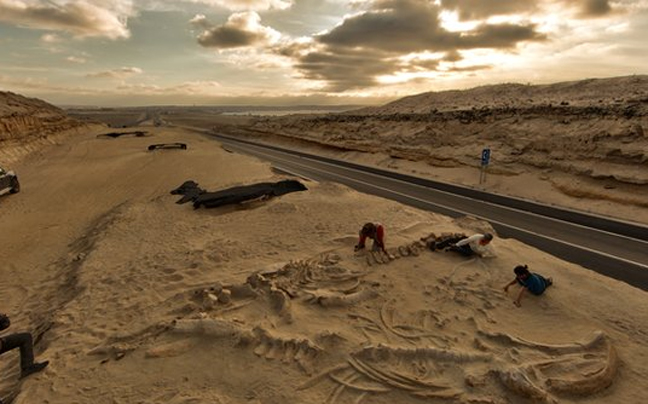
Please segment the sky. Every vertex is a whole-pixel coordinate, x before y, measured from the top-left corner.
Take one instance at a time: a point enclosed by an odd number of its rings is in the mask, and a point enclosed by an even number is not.
[[[0,0],[0,91],[9,91],[63,106],[214,105],[377,105],[413,94],[512,82],[536,84],[648,73],[648,0]]]

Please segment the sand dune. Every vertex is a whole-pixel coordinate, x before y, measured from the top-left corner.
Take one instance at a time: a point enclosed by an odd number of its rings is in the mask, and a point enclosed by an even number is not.
[[[190,178],[208,189],[284,179],[263,162],[224,151],[216,141],[179,129],[145,127],[150,137],[97,138],[98,130],[67,137],[15,163],[23,185],[21,193],[0,199],[0,248],[2,309],[13,318],[12,330],[32,330],[37,338],[37,356],[52,362],[45,371],[17,383],[17,353],[4,354],[0,361],[2,398],[14,397],[13,403],[173,403],[527,403],[536,402],[643,403],[648,375],[648,311],[645,292],[563,261],[511,239],[495,238],[492,258],[467,260],[449,253],[428,251],[421,240],[432,233],[484,231],[491,226],[470,218],[456,220],[364,194],[336,184],[304,181],[309,191],[288,194],[271,200],[209,210],[179,204],[169,192]],[[555,279],[555,285],[542,297],[527,296],[519,309],[501,288],[513,278],[512,268],[520,263]],[[358,228],[368,220],[380,220],[387,227],[387,246],[394,259],[366,252],[353,253]],[[147,150],[148,143],[187,142],[188,150]]]

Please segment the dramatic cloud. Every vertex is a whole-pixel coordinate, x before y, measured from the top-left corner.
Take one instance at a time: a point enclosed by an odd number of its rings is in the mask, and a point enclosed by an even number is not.
[[[214,27],[212,23],[207,20],[206,16],[201,14],[196,14],[189,22],[195,26],[195,27],[200,28],[206,30],[212,29]]]
[[[290,8],[293,4],[293,0],[182,0],[187,2],[204,4],[212,6],[221,7],[233,11],[254,11],[277,10],[284,10]]]
[[[45,94],[72,94],[69,103],[83,103],[106,96],[109,102],[175,102],[186,100],[214,102],[212,97],[241,97],[254,102],[253,97],[279,94],[312,94],[316,97],[393,97],[414,92],[506,81],[545,82],[586,77],[638,74],[645,70],[646,38],[648,34],[648,0],[0,0],[0,26],[7,28],[0,35],[0,82],[6,90]]]
[[[471,31],[461,33],[456,43],[456,48],[463,49],[486,48],[512,48],[520,42],[529,41],[541,41],[546,39],[545,35],[537,33],[533,25],[498,24],[499,25],[483,24]]]
[[[461,20],[465,20],[482,19],[497,15],[506,15],[518,13],[524,13],[532,11],[536,9],[535,2],[516,0],[441,0],[441,7],[446,10],[457,11]]]
[[[441,0],[441,7],[445,10],[458,12],[460,20],[474,20],[485,19],[492,16],[499,16],[517,14],[527,14],[534,13],[546,6],[554,4],[558,4],[562,8],[572,8],[575,12],[574,16],[583,18],[598,17],[606,15],[612,11],[609,0],[536,0],[532,1],[510,0]]]
[[[581,16],[586,17],[598,17],[603,16],[609,14],[612,10],[608,0],[582,0],[582,5]]]
[[[105,71],[94,73],[88,74],[87,77],[92,78],[101,78],[120,79],[122,80],[131,76],[137,75],[143,72],[140,68],[134,67],[122,67],[122,68]]]
[[[214,26],[202,15],[198,15],[189,22],[204,30],[198,37],[198,43],[203,46],[224,49],[246,47],[250,46],[270,44],[277,41],[281,37],[280,33],[269,27],[264,26],[260,24],[261,18],[255,11],[248,12],[236,13],[230,16],[225,24],[218,26]]]
[[[430,3],[418,0],[388,0],[376,2],[376,9],[346,19],[331,31],[317,37],[318,41],[327,45],[337,47],[358,47],[400,53],[423,51],[446,51],[455,49],[487,47],[512,48],[520,41],[541,40],[545,37],[535,32],[535,27],[530,24],[524,25],[502,24],[497,25],[483,24],[471,31],[457,32],[450,32],[441,27],[439,18],[440,8]]]
[[[481,49],[502,50],[512,50],[522,42],[546,40],[545,35],[538,32],[533,24],[492,24],[482,23],[469,30],[459,31],[450,31],[443,27],[440,20],[441,8],[432,2],[419,0],[380,0],[372,2],[369,9],[344,19],[341,23],[329,31],[314,37],[315,44],[307,50],[284,47],[279,52],[283,55],[296,58],[295,66],[305,78],[327,82],[326,91],[340,91],[378,85],[380,76],[421,71],[427,69],[431,71],[440,70],[442,58],[409,58],[410,62],[403,61],[406,55],[421,53],[444,53],[446,65],[461,60],[459,50]],[[508,3],[508,10],[515,7],[512,3]],[[462,68],[475,70],[480,67]],[[444,66],[445,72],[452,67]]]
[[[374,52],[369,51],[343,50],[335,52],[324,51],[308,53],[300,57],[295,67],[301,72],[304,78],[311,80],[322,81],[326,83],[324,91],[339,92],[346,90],[370,87],[378,85],[377,76],[388,74],[399,68],[398,62],[386,60]]]
[[[106,37],[111,39],[128,38],[130,33],[126,25],[127,18],[132,12],[132,5],[130,0],[126,1],[80,0],[74,1],[52,0],[0,0],[0,21],[19,26],[23,26],[35,29],[63,31],[68,32],[77,37]]]

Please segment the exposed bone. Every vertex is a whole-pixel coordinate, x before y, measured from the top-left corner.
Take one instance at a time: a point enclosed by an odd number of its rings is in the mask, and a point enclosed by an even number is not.
[[[205,309],[211,309],[215,307],[217,305],[218,301],[218,296],[217,296],[212,293],[205,293],[203,297],[202,307]]]
[[[577,379],[570,379],[548,378],[546,383],[552,391],[559,393],[564,393],[582,395],[587,395],[595,393],[610,386],[614,380],[618,369],[619,363],[618,357],[615,348],[610,344],[608,347],[607,357],[604,366],[593,373]]]
[[[297,390],[303,390],[311,387],[317,384],[321,381],[329,377],[330,373],[339,371],[345,369],[349,369],[348,364],[341,364],[326,370],[311,378],[305,382],[301,385],[297,387]]]
[[[288,363],[295,359],[294,358],[298,348],[297,347],[293,341],[287,341],[284,345],[284,354],[282,360],[283,363]]]
[[[378,322],[368,317],[354,313],[350,313],[349,312],[348,317],[355,319],[360,319],[365,321],[371,324],[377,328],[377,329],[381,329],[381,328]]]
[[[253,300],[249,300],[251,301],[244,302],[240,304],[231,306],[225,307],[216,311],[215,313],[219,315],[223,314],[224,313],[234,311],[240,309],[249,305],[253,302]]]
[[[384,264],[387,262],[383,256],[383,253],[380,251],[371,251],[370,254],[374,259],[376,263],[380,264]]]
[[[249,332],[237,324],[229,321],[211,318],[202,318],[198,319],[186,319],[176,320],[173,326],[173,331],[183,333],[187,333],[202,334],[217,337],[235,337]]]
[[[288,361],[292,359],[288,356],[293,353],[292,360],[297,362],[303,370],[307,373],[311,372],[312,363],[323,349],[306,339],[299,339],[293,338],[287,339],[278,337],[270,334],[267,330],[257,327],[252,331],[258,344],[254,351],[256,355],[270,359],[274,359],[281,358],[282,361]]]
[[[356,290],[360,285],[360,279],[356,278],[355,277],[354,283],[351,285],[345,288],[341,288],[333,289],[334,291],[346,294],[350,293]]]
[[[464,393],[455,389],[447,389],[449,390],[437,392],[425,390],[412,392],[413,395],[426,398],[452,399],[458,398]]]
[[[521,338],[514,337],[510,335],[502,333],[494,333],[482,330],[477,330],[478,334],[509,345],[517,345],[531,348],[546,352],[551,354],[580,352],[586,349],[592,349],[607,342],[607,337],[603,332],[599,331],[595,332],[592,338],[588,341],[581,343],[558,345],[551,345],[528,341]]]
[[[119,359],[123,358],[125,354],[134,350],[148,340],[168,331],[174,327],[173,323],[167,322],[151,325],[131,333],[112,336],[107,339],[104,344],[96,347],[87,352],[88,355],[106,355],[114,359]]]
[[[229,288],[231,292],[231,296],[238,299],[243,298],[253,297],[257,297],[258,294],[252,287],[249,283],[245,283],[240,285],[231,285]]]
[[[369,364],[357,358],[350,358],[348,363],[359,372],[373,380],[394,387],[404,390],[417,395],[422,395],[430,397],[455,397],[461,393],[449,386],[443,385],[429,381],[415,379],[399,373],[397,373],[383,367],[377,367]]]
[[[87,355],[106,355],[112,358],[123,357],[123,355],[132,351],[136,348],[135,347],[122,344],[114,344],[116,345],[104,346],[100,346],[93,349],[88,352],[87,351]]]
[[[412,244],[408,246],[407,247],[410,254],[411,255],[416,257],[420,255],[420,249],[418,245],[416,244]]]
[[[437,334],[439,333],[419,329],[419,332],[403,332],[401,331],[391,324],[391,320],[387,319],[387,312],[388,302],[386,302],[381,308],[380,314],[382,323],[387,330],[400,337],[407,339],[434,338],[441,339],[445,344],[445,339]],[[397,327],[416,329],[416,327],[410,326],[400,325]]]
[[[333,331],[328,331],[319,332],[319,333],[315,335],[315,341],[320,344],[325,345],[332,346],[336,346],[347,339],[341,335],[337,332]]]
[[[378,296],[378,293],[370,289],[362,289],[364,290],[349,294],[341,294],[329,292],[321,290],[311,292],[307,292],[309,301],[318,303],[324,307],[341,307],[354,305],[362,301],[368,300]]]
[[[341,384],[335,387],[335,388],[330,394],[326,401],[326,404],[335,404],[336,400],[339,395],[344,390],[345,386]]]
[[[383,343],[366,347],[352,354],[348,361],[311,379],[298,389],[308,388],[324,380],[335,385],[328,402],[360,402],[370,394],[381,394],[397,389],[417,397],[468,403],[500,403],[504,401],[489,396],[494,390],[483,386],[498,379],[505,388],[531,400],[553,403],[556,395],[588,395],[608,387],[614,380],[619,364],[616,352],[605,335],[600,332],[587,341],[563,345],[551,345],[529,341],[511,335],[480,330],[474,316],[491,320],[485,303],[500,297],[492,288],[474,289],[469,286],[477,277],[467,277],[465,282],[453,282],[452,278],[459,266],[472,264],[473,258],[458,265],[444,284],[452,287],[436,285],[437,291],[452,295],[464,302],[473,315],[462,313],[453,317],[478,330],[474,351],[452,350],[470,331],[462,328],[444,338],[434,331],[435,322],[440,328],[451,320],[437,312],[421,310],[403,318],[391,302],[384,303],[375,319],[357,314],[348,314],[349,318],[362,321],[348,321],[371,342],[399,341],[403,344],[412,344],[413,348]],[[290,262],[278,270],[253,274],[244,285],[220,285],[220,289],[232,291],[233,302],[246,297],[245,303],[219,310],[218,314],[250,304],[270,304],[275,314],[290,316],[290,306],[308,301],[326,307],[347,307],[378,295],[377,290],[361,280],[368,272],[352,272],[340,265],[341,259],[326,261],[320,260]],[[233,321],[205,318],[178,321],[173,324],[173,331],[236,338],[240,346],[248,346],[260,357],[285,363],[295,362],[309,375],[324,349],[334,351],[354,343],[356,339],[349,339],[346,344],[339,335],[319,335],[295,338],[272,329],[255,328],[251,330]],[[366,258],[372,264],[389,262],[380,252],[364,251]],[[397,249],[399,253],[418,254],[425,244],[419,242]],[[196,303],[217,293],[203,287],[201,295],[191,298]],[[283,325],[269,314],[267,319],[273,328]],[[485,397],[472,396],[465,387],[479,390]],[[103,351],[119,355],[117,347],[108,347]],[[162,346],[150,351],[166,353],[167,349]],[[432,296],[433,289],[426,288],[427,295]],[[450,366],[456,367],[452,372],[444,372]],[[421,338],[437,338],[423,343]],[[465,377],[458,376],[456,372],[464,372]],[[480,259],[478,265],[486,266]]]
[[[379,344],[380,345],[365,347],[353,356],[375,360],[386,360],[390,358],[396,358],[411,361],[417,359],[443,361],[449,361],[457,363],[480,362],[491,362],[493,359],[493,355],[480,353],[471,353],[426,347],[405,348]]]
[[[358,396],[354,402],[354,404],[360,404],[361,402],[365,397],[366,396],[370,394],[367,392],[363,392]]]
[[[262,286],[266,286],[270,284],[270,281],[263,275],[259,273],[254,273],[247,278],[246,283],[250,285],[252,288],[257,289],[261,288]]]
[[[254,354],[260,357],[265,357],[266,353],[270,350],[271,346],[271,342],[264,340],[263,340],[259,342],[259,344],[254,348],[253,352]]]
[[[338,377],[333,373],[329,372],[328,375],[331,379],[344,386],[352,389],[364,392],[369,392],[384,393],[389,392],[393,389],[379,385],[381,386],[368,386],[350,382]]]
[[[223,303],[224,304],[229,304],[231,301],[231,291],[228,289],[222,289],[219,293],[217,298],[219,302]]]
[[[529,378],[526,371],[517,368],[503,371],[495,371],[502,383],[511,390],[523,396],[543,402],[553,403],[555,400],[549,396],[546,392],[534,384]]]
[[[270,289],[269,294],[270,300],[274,310],[281,316],[289,319],[291,317],[290,310],[290,299],[286,292],[273,286]]]

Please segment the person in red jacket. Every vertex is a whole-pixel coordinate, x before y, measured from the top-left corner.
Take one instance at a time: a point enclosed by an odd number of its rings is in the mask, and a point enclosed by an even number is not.
[[[385,243],[384,239],[385,235],[385,230],[383,225],[379,223],[366,223],[362,228],[359,233],[359,239],[358,243],[353,250],[357,251],[365,248],[365,242],[367,238],[373,239],[372,251],[381,251],[388,254],[385,248]]]

